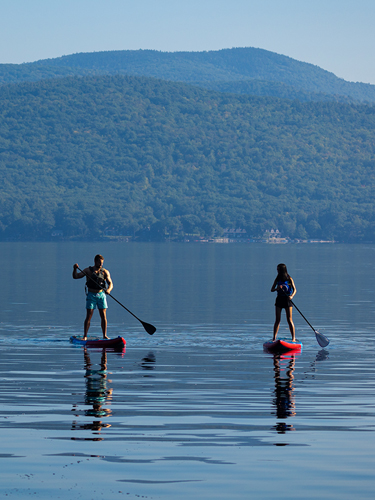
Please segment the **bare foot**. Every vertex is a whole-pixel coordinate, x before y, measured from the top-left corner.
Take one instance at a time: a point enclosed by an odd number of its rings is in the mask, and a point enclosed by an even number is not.
[[[109,340],[110,338],[109,337],[105,335],[104,337],[103,335],[103,339],[105,339]]]

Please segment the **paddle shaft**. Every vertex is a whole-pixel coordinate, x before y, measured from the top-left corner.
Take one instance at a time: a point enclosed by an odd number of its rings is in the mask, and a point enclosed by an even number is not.
[[[295,304],[291,299],[290,300],[289,298],[290,302],[300,314],[310,327],[314,332],[316,331],[310,323],[306,318]]]
[[[141,323],[147,332],[151,335],[157,330],[154,326],[144,322],[133,313],[125,306],[113,296],[110,293],[106,295],[110,297],[121,306],[129,313]],[[97,285],[98,283],[90,276],[78,267],[78,270],[81,272],[88,278]],[[106,291],[103,289],[101,289],[101,291]],[[153,330],[152,333],[150,333],[152,329]]]
[[[310,327],[315,333],[316,331],[310,323],[302,313],[292,300],[284,290],[282,287],[281,290],[286,297],[288,297],[290,302],[300,314]]]
[[[300,314],[306,322],[314,332],[317,340],[319,344],[321,347],[325,347],[329,344],[329,340],[322,334],[313,328],[313,327],[303,314],[295,304],[289,297],[283,289],[281,289],[285,296],[288,297],[290,302]]]

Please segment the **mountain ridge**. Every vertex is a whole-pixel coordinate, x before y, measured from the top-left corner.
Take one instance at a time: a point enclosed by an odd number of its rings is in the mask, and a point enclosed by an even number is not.
[[[267,95],[267,85],[273,84],[273,93],[282,98],[285,91],[285,84],[288,88],[288,98],[297,99],[304,93],[303,99],[312,100],[339,100],[371,103],[375,102],[375,85],[357,82],[348,82],[330,72],[310,63],[302,62],[289,57],[259,48],[246,47],[199,52],[165,52],[153,50],[127,50],[80,53],[16,65],[0,65],[0,83],[16,83],[22,81],[75,75],[79,76],[117,74],[154,77],[170,81],[176,81],[203,86],[209,83],[226,82],[225,92],[238,93],[238,82],[248,83],[248,89],[244,88],[241,92],[253,95]],[[275,89],[275,84],[281,84],[280,96]],[[263,87],[260,91],[249,84],[258,82],[256,87]]]

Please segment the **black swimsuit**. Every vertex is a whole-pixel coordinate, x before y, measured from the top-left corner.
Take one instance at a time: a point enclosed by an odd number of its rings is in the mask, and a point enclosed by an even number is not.
[[[292,305],[290,297],[286,295],[283,291],[278,291],[275,303],[275,306],[280,308],[282,309],[286,309],[290,307],[292,307]],[[284,282],[286,281],[281,282],[282,281],[278,282],[278,285],[286,283]],[[290,282],[290,286],[292,286]]]
[[[275,306],[280,308],[283,309],[283,308],[285,309],[291,307],[292,307],[292,302],[291,304],[290,298],[284,295],[279,295],[276,297]]]

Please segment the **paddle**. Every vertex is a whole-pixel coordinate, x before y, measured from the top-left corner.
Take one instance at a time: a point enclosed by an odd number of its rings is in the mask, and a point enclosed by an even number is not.
[[[141,323],[145,330],[149,335],[154,335],[152,334],[156,331],[156,327],[148,323],[144,322],[140,319],[133,313],[114,297],[110,294],[106,294],[110,297],[121,306],[134,317]],[[95,283],[98,284],[94,279],[78,267],[78,270],[81,272],[88,278]]]
[[[316,339],[320,346],[324,348],[325,347],[330,343],[329,339],[324,335],[313,328],[313,327],[302,313],[291,299],[290,300],[291,303],[304,319],[310,327],[314,332],[316,337]]]
[[[313,327],[310,323],[294,303],[285,292],[282,288],[282,292],[289,298],[290,302],[300,314],[314,332],[315,333],[316,339],[320,346],[324,348],[325,347],[330,343],[329,339],[325,336],[313,328]]]

